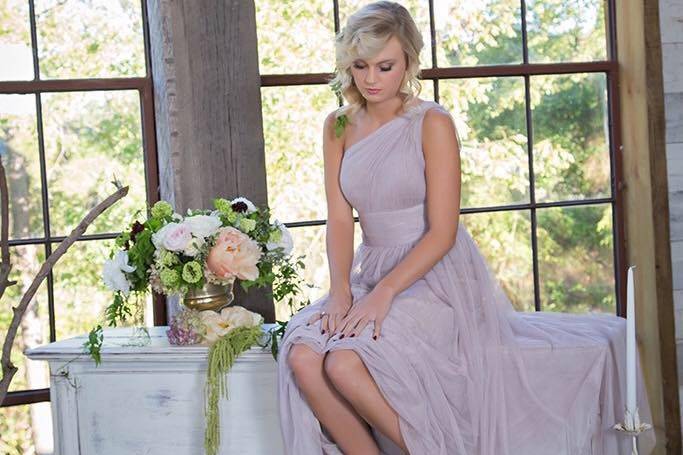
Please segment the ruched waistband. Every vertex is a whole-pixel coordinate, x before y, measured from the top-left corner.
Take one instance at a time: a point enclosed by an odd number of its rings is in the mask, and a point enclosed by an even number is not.
[[[425,204],[418,204],[418,205],[402,209],[386,211],[359,214],[359,218],[362,231],[362,240],[364,245],[371,246],[380,246],[384,247],[395,246],[415,242],[423,236],[428,229],[428,221],[426,217],[426,211]]]

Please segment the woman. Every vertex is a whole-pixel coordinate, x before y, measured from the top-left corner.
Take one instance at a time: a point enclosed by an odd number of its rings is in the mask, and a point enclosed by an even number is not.
[[[367,5],[352,15],[336,39],[337,74],[334,82],[349,103],[325,118],[323,147],[326,197],[328,206],[327,245],[331,280],[330,293],[294,315],[281,342],[278,360],[280,421],[287,455],[341,454],[481,455],[624,454],[629,441],[609,428],[623,416],[623,381],[624,320],[615,316],[515,312],[464,226],[458,222],[460,207],[460,142],[451,116],[440,104],[418,98],[420,85],[417,79],[422,38],[408,11],[397,3],[382,1]],[[353,253],[353,206],[358,212],[364,240]],[[649,409],[640,377],[641,416],[649,418]]]

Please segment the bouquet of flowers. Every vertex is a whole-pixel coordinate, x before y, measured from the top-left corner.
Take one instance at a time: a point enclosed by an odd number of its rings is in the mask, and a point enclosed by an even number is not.
[[[189,290],[201,288],[207,282],[226,286],[237,279],[245,292],[251,287],[273,286],[273,297],[277,300],[297,295],[300,290],[296,268],[304,268],[303,261],[291,258],[293,240],[286,226],[277,220],[271,223],[269,209],[259,209],[247,198],[239,197],[231,201],[223,198],[214,199],[214,210],[188,210],[185,216],[175,213],[169,203],[160,200],[150,208],[148,218],[142,222],[137,220],[115,240],[116,247],[104,264],[102,277],[106,286],[114,292],[113,302],[104,310],[108,325],[115,326],[133,316],[130,294],[136,294],[135,304],[140,305],[140,296],[151,290],[166,295],[185,295]],[[96,362],[100,363],[100,350],[102,343],[102,326],[98,325],[91,332],[85,345]]]
[[[148,218],[142,222],[136,220],[115,241],[116,247],[105,262],[102,277],[106,286],[114,292],[113,302],[105,309],[108,325],[113,326],[141,313],[130,306],[141,306],[140,296],[151,290],[166,295],[184,295],[209,283],[228,286],[238,279],[243,289],[272,285],[274,301],[286,300],[292,310],[293,300],[301,291],[297,268],[304,268],[303,257],[291,258],[293,244],[291,235],[285,226],[277,220],[270,224],[269,208],[259,210],[247,199],[239,197],[231,201],[221,198],[214,199],[214,210],[188,210],[185,216],[175,213],[169,203],[160,201],[150,208]],[[184,309],[174,316],[167,331],[169,342],[178,345],[202,343],[210,346],[205,396],[207,425],[205,435],[206,453],[214,455],[219,447],[218,398],[227,394],[226,376],[236,357],[259,341],[262,336],[263,317],[240,306],[230,306],[219,311]],[[101,361],[100,352],[103,341],[102,325],[98,325],[90,333],[85,346],[98,365]],[[135,294],[134,305],[130,303],[130,294]],[[273,343],[271,349],[276,356],[277,345]],[[275,342],[276,334],[272,333],[270,341]],[[282,330],[286,324],[277,320]]]

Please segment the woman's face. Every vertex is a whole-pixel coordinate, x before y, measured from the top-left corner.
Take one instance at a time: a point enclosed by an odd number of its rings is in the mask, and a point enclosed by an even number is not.
[[[404,52],[398,39],[393,35],[380,53],[371,60],[356,59],[350,68],[356,86],[367,101],[372,102],[380,102],[384,100],[393,98],[398,92],[406,70],[406,61]]]

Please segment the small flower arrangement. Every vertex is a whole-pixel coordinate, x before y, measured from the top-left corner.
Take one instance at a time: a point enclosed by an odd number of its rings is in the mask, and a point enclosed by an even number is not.
[[[114,292],[113,302],[104,310],[108,325],[115,326],[133,316],[130,294],[136,294],[135,304],[140,305],[141,296],[152,290],[161,294],[184,296],[189,290],[201,288],[207,282],[225,286],[237,280],[246,292],[252,287],[273,286],[273,297],[278,300],[296,295],[300,291],[296,269],[304,267],[303,261],[291,258],[293,242],[287,227],[276,219],[271,224],[269,208],[259,209],[247,198],[239,197],[231,200],[216,197],[213,210],[188,210],[185,216],[175,213],[169,203],[161,201],[152,206],[145,221],[135,220],[126,231],[122,232],[115,240],[116,247],[104,264],[102,278],[106,286]],[[102,343],[102,328],[99,324],[90,334],[85,346],[96,362],[100,363],[100,350]]]
[[[263,335],[261,327],[263,317],[240,306],[229,306],[218,312],[211,310],[200,311],[187,308],[183,309],[172,318],[167,334],[171,344],[181,345],[202,343],[210,345],[205,392],[205,415],[206,419],[205,440],[205,452],[209,455],[216,455],[220,444],[220,432],[218,402],[220,398],[227,398],[227,388],[226,375],[240,354],[258,342]]]
[[[241,306],[229,306],[218,312],[211,310],[200,311],[188,308],[184,308],[176,314],[171,320],[167,334],[170,343],[174,345],[190,345],[197,344],[212,345],[232,330],[239,327],[260,327],[263,322],[263,317],[259,314],[248,310]]]

